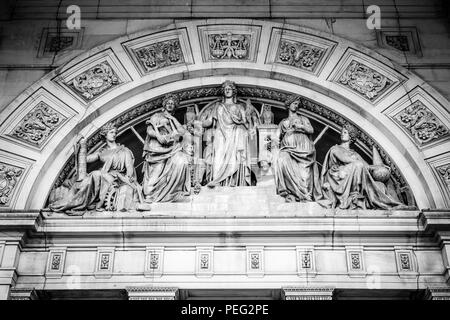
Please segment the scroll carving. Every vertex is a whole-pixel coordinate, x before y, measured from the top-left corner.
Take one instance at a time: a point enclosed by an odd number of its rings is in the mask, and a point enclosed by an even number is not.
[[[446,136],[449,134],[449,129],[420,101],[418,100],[411,105],[400,112],[394,117],[395,121],[408,131],[409,134],[413,137],[415,141],[421,145],[423,145]]]
[[[64,122],[67,118],[43,102],[40,102],[34,109],[30,111],[16,127],[11,135],[31,144],[39,146],[43,144],[51,134],[54,131]]]
[[[299,42],[281,40],[279,50],[277,57],[277,62],[280,63],[285,64],[309,71],[314,71],[317,65],[324,54],[325,50],[321,48],[312,45]]]
[[[103,93],[111,88],[120,84],[120,80],[107,61],[101,63],[96,65],[72,79],[66,84],[70,87],[85,100],[89,101],[93,99],[97,96]]]
[[[370,100],[374,100],[377,96],[391,86],[392,82],[385,76],[361,63],[354,61],[352,61],[348,67],[338,80],[340,83],[345,85],[349,87],[353,90],[359,93]]]

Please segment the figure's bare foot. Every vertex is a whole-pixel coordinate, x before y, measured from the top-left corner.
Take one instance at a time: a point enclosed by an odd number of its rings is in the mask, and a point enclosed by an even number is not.
[[[217,185],[217,183],[213,183],[211,182],[206,185],[210,188],[215,188]]]

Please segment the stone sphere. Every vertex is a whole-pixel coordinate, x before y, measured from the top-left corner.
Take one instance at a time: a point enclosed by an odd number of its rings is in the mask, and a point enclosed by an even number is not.
[[[383,182],[383,183],[387,182],[390,176],[391,172],[389,167],[378,165],[375,165],[371,166],[371,174],[374,180],[376,181]]]

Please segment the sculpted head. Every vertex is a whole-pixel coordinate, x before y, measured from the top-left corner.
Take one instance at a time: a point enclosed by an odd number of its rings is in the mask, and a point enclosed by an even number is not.
[[[114,142],[117,136],[117,127],[112,123],[108,123],[102,127],[100,131],[100,135],[107,141],[112,142]]]
[[[352,143],[357,139],[358,135],[358,130],[352,125],[348,123],[347,123],[342,127],[341,134],[341,141],[344,142],[348,142]]]
[[[228,98],[235,97],[237,93],[237,89],[235,83],[229,80],[226,80],[226,81],[222,83],[222,93],[225,98]]]
[[[291,95],[293,96],[289,96],[287,100],[285,102],[285,107],[289,109],[291,111],[296,113],[299,108],[300,102],[300,96],[296,95]]]
[[[173,94],[167,94],[163,99],[162,105],[164,109],[170,113],[173,113],[175,109],[179,104],[179,99],[177,95]]]

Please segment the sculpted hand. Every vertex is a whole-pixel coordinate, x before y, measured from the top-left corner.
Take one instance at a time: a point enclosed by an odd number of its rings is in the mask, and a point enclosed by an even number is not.
[[[157,135],[157,139],[160,144],[164,144],[163,145],[168,143],[167,138],[165,136],[161,135]]]

